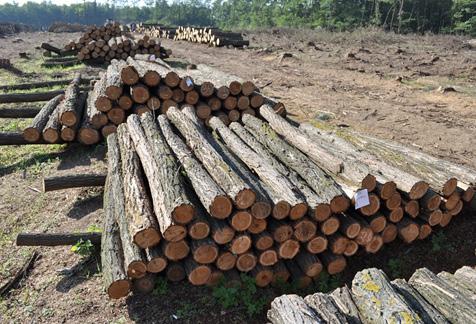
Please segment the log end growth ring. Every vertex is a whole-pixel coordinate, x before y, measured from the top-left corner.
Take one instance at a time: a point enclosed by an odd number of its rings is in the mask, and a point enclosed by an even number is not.
[[[210,206],[209,208],[210,210],[210,214],[214,217],[220,219],[225,219],[231,214],[233,207],[231,200],[226,196],[217,196],[213,201]]]
[[[127,296],[131,289],[131,284],[129,280],[119,280],[114,282],[108,287],[107,292],[109,297],[113,299],[118,299]]]
[[[187,204],[183,204],[179,206],[178,206],[174,209],[172,213],[172,217],[174,221],[180,224],[186,224],[190,222],[193,218],[195,213],[195,209],[193,205]]]
[[[250,189],[244,189],[239,192],[238,193],[235,198],[235,203],[238,209],[246,209],[252,206],[256,199],[256,194]]]
[[[144,248],[148,248],[156,245],[160,242],[161,238],[159,233],[156,229],[152,228],[147,228],[137,233],[134,237],[134,243],[138,245],[139,247]]]

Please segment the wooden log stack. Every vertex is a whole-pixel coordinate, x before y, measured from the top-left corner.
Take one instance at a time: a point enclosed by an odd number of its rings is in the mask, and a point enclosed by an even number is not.
[[[151,38],[146,35],[139,39],[134,39],[123,32],[119,24],[113,23],[100,27],[92,26],[76,41],[72,41],[65,45],[65,50],[74,50],[78,51],[77,57],[81,61],[87,61],[89,60],[110,62],[113,59],[125,59],[136,54],[152,54],[161,58],[167,58],[172,52],[162,47],[159,41],[155,38]]]
[[[170,39],[174,39],[174,38],[176,34],[177,27],[173,27],[165,26],[161,24],[140,23],[140,24],[137,29],[137,32],[146,34],[147,35],[151,37],[158,38]]]
[[[334,151],[326,151],[324,144],[316,148],[323,150],[318,160],[303,146],[299,147],[279,131],[288,121],[276,114],[270,106],[264,105],[257,110],[264,120],[248,114],[243,116],[241,123],[233,122],[227,125],[218,117],[213,116],[207,120],[197,117],[198,110],[192,106],[174,104],[161,114],[150,112],[129,116],[126,123],[118,126],[118,133],[108,136],[109,173],[105,192],[114,192],[110,201],[105,201],[105,208],[124,210],[125,217],[116,216],[123,251],[140,249],[131,255],[123,254],[124,269],[115,270],[118,281],[124,280],[124,272],[134,287],[137,280],[149,280],[147,273],[162,273],[171,281],[187,280],[195,285],[213,284],[217,277],[233,278],[238,271],[253,276],[258,286],[265,287],[280,278],[290,280],[300,287],[308,286],[323,270],[332,275],[344,270],[350,257],[360,251],[376,254],[382,247],[398,238],[407,243],[427,238],[436,227],[445,227],[461,210],[462,199],[449,200],[458,189],[439,195],[439,188],[432,185],[413,191],[408,187],[406,192],[393,181],[380,174],[370,174],[376,170],[368,167],[369,172],[355,187],[366,190],[369,202],[356,210],[360,197],[353,197],[355,188],[339,179],[340,168],[331,168],[331,163],[338,160]],[[311,136],[293,126],[303,140]],[[138,262],[145,265],[134,270],[129,269]],[[382,295],[391,290],[383,281],[378,284],[386,287]],[[107,285],[114,283],[108,273]],[[143,187],[145,182],[149,184],[150,193]],[[329,161],[325,161],[325,153],[329,154]],[[143,232],[141,240],[135,237]],[[351,192],[352,200],[345,194]]]

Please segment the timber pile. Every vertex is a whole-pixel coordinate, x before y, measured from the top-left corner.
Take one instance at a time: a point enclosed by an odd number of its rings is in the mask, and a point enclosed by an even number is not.
[[[346,286],[337,289],[327,294],[319,292],[303,298],[297,295],[283,295],[274,299],[267,314],[269,321],[274,324],[301,323],[462,323],[473,323],[476,315],[476,269],[466,266],[459,269],[453,274],[446,272],[441,272],[436,275],[426,268],[418,269],[408,281],[401,279],[390,281],[383,271],[373,268],[364,270],[357,273],[353,280],[351,289]]]
[[[65,45],[65,50],[69,51],[73,50],[78,51],[77,58],[82,61],[95,60],[102,60],[109,62],[114,59],[125,59],[136,54],[153,54],[158,57],[163,58],[167,58],[171,54],[170,50],[167,50],[161,46],[160,42],[155,39],[148,36],[144,36],[140,39],[136,40],[124,34],[119,24],[115,23],[99,27],[93,26],[88,28],[86,32],[80,37],[78,41],[72,41]]]
[[[79,140],[83,143],[89,145],[97,143],[101,138],[101,132],[104,137],[115,131],[117,125],[125,121],[129,114],[143,114],[147,112],[154,112],[154,114],[165,114],[170,106],[190,106],[195,110],[200,119],[207,121],[213,116],[218,116],[227,126],[230,122],[240,120],[244,114],[255,115],[257,110],[265,101],[252,82],[232,82],[227,86],[216,87],[212,82],[206,81],[198,85],[192,77],[184,74],[180,75],[167,67],[165,61],[160,64],[148,61],[149,55],[139,55],[135,56],[146,60],[142,60],[129,58],[125,61],[112,60],[106,72],[96,84],[89,97],[84,121],[79,132]],[[283,111],[282,105],[277,105],[277,107]]]
[[[220,47],[224,46],[241,47],[249,46],[249,40],[244,40],[241,33],[227,31],[223,31],[215,27],[202,27],[180,26],[175,29],[171,27],[148,25],[143,25],[138,31],[143,32],[152,37],[157,37],[176,40],[183,40],[196,43],[206,44],[213,47]]]
[[[384,172],[380,173],[370,165],[367,173],[354,188],[349,180],[343,181],[342,174],[348,165],[336,156],[338,150],[353,159],[352,143],[346,142],[347,151],[339,149],[345,145],[329,135],[329,142],[336,143],[333,150],[318,138],[296,128],[266,105],[259,108],[259,115],[267,121],[245,114],[241,121],[225,125],[220,118],[212,117],[206,122],[216,136],[211,135],[204,122],[198,118],[194,108],[187,105],[179,109],[173,105],[156,118],[151,112],[129,116],[126,123],[119,126],[117,134],[108,136],[108,174],[105,187],[105,210],[108,217],[103,233],[109,234],[102,248],[110,254],[103,259],[110,260],[112,265],[103,265],[109,295],[115,298],[126,295],[133,286],[144,293],[153,285],[149,282],[161,271],[171,281],[187,280],[195,285],[213,284],[222,277],[233,279],[237,272],[245,272],[254,277],[258,286],[265,287],[279,278],[285,281],[289,279],[302,288],[307,286],[324,270],[332,275],[343,271],[350,257],[360,250],[365,253],[377,253],[382,247],[398,238],[407,243],[427,238],[436,227],[445,227],[461,211],[464,202],[472,200],[474,189],[470,186],[465,190],[447,174],[447,182],[436,183],[427,172],[428,183],[401,170],[390,179],[382,161],[375,157]],[[369,203],[357,209],[355,191],[364,187],[368,195]],[[463,178],[462,168],[448,163],[452,170]],[[121,291],[110,292],[114,284],[120,285]]]

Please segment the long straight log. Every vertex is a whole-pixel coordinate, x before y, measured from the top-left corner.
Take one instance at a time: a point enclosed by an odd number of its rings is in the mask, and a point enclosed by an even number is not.
[[[233,201],[238,208],[245,209],[250,207],[255,201],[256,195],[251,189],[249,185],[244,182],[242,178],[237,175],[235,171],[228,166],[223,159],[202,133],[195,123],[194,123],[175,107],[170,107],[167,112],[167,115],[171,121],[179,130],[186,139],[189,145],[194,148],[195,155],[201,162],[215,181],[228,195]]]
[[[105,197],[105,213],[101,241],[101,260],[103,281],[106,291],[110,297],[115,299],[127,296],[131,288],[131,284],[125,271],[124,264],[124,259],[119,228],[115,218],[112,191],[107,191],[108,197]]]
[[[57,233],[53,234],[43,233],[18,233],[16,240],[16,246],[52,246],[75,245],[79,240],[88,241],[97,246],[101,244],[101,233]]]
[[[40,140],[43,129],[46,125],[51,115],[55,110],[63,98],[63,95],[57,95],[43,106],[41,110],[35,117],[29,127],[25,128],[23,132],[23,138],[29,142],[36,142]]]
[[[56,176],[52,177],[44,178],[43,181],[42,191],[46,192],[65,189],[81,187],[104,186],[106,179],[106,175],[102,174],[77,174],[75,175]]]
[[[18,93],[0,94],[0,103],[13,103],[30,102],[45,101],[50,100],[60,95],[64,95],[64,90],[54,90],[52,91],[41,92],[33,93]]]
[[[349,322],[345,314],[341,313],[340,309],[336,306],[331,296],[327,294],[321,293],[314,293],[316,294],[309,295],[304,298],[305,302],[320,315],[321,318],[328,323],[337,323],[348,324]]]
[[[296,194],[296,188],[283,176],[273,169],[266,165],[265,161],[255,152],[251,149],[235,134],[222,123],[220,119],[213,117],[210,120],[210,124],[214,130],[218,132],[231,150],[245,163],[254,171],[255,171],[264,183],[272,190],[274,195],[280,197],[280,199],[291,204],[291,209],[290,216],[295,219],[302,217],[307,211],[307,205],[304,200],[302,195]]]
[[[33,107],[18,107],[16,108],[0,108],[0,118],[33,118],[40,112],[41,108]]]
[[[225,219],[231,214],[233,206],[230,200],[225,193],[214,181],[205,169],[193,156],[192,152],[180,138],[173,131],[169,121],[167,120],[165,116],[161,115],[158,119],[162,132],[168,144],[182,165],[196,193],[203,205],[212,216],[221,219]]]
[[[110,65],[108,67],[105,76],[106,79],[105,84],[105,95],[111,100],[118,100],[121,95],[122,95],[123,91],[123,83],[121,77],[121,71],[127,64],[123,61],[112,60]]]
[[[43,129],[42,134],[43,139],[47,142],[50,143],[56,143],[59,141],[60,137],[60,124],[59,117],[61,106],[62,102],[63,104],[64,98],[63,100],[55,109],[50,116],[48,121]]]
[[[107,115],[97,109],[92,100],[91,94],[87,96],[86,106],[84,109],[83,117],[80,128],[78,134],[78,139],[82,144],[89,145],[96,144],[101,139],[100,134],[97,130],[107,124]]]
[[[81,76],[80,74],[77,74],[73,80],[66,89],[65,92],[63,101],[59,104],[59,117],[61,124],[67,126],[71,127],[79,123],[81,116],[78,111],[83,108],[79,106],[79,98],[80,94],[79,87]]]
[[[154,211],[157,217],[161,233],[164,238],[169,241],[177,241],[183,239],[186,234],[186,229],[182,224],[187,224],[192,220],[194,213],[194,208],[188,198],[182,181],[179,172],[179,167],[163,135],[155,122],[152,114],[148,113],[141,118],[136,115],[131,115],[127,121],[128,129],[142,163],[143,168],[148,180],[152,196]]]
[[[119,227],[124,256],[124,264],[127,270],[128,277],[137,278],[143,277],[146,273],[147,269],[142,252],[138,246],[133,241],[132,235],[129,231],[128,220],[126,216],[123,178],[121,170],[121,158],[119,146],[116,134],[112,134],[107,138],[108,156],[108,174],[105,189],[105,197],[111,198],[112,200],[110,204],[114,206],[114,213]]]
[[[77,117],[76,122],[73,126],[63,126],[61,130],[60,135],[61,139],[67,142],[71,142],[75,140],[85,109],[88,96],[88,92],[84,92],[80,94],[74,110]]]
[[[295,295],[283,295],[274,299],[271,304],[271,308],[267,314],[268,319],[274,324],[283,324],[294,323],[311,324],[325,323],[315,311],[309,306],[305,302],[302,297]]]
[[[135,243],[142,248],[148,248],[157,245],[160,241],[159,227],[150,201],[144,181],[141,165],[133,143],[125,124],[119,126],[117,134],[121,155],[123,181],[128,184],[124,188],[125,204],[126,210],[126,216],[129,220],[129,230]]]
[[[41,139],[36,142],[32,142],[25,140],[22,133],[0,132],[0,146],[5,145],[27,145],[48,144],[52,144]]]

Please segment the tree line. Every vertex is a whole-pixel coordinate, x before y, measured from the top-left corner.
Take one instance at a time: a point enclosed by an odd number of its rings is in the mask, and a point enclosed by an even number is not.
[[[24,5],[8,4],[0,5],[0,22],[18,22],[32,25],[38,28],[44,28],[56,21],[86,24],[102,24],[107,18],[127,23],[132,22],[156,22],[168,25],[216,26],[226,29],[251,29],[272,27],[321,28],[338,31],[350,30],[362,27],[375,26],[391,31],[402,33],[416,32],[451,33],[463,33],[476,36],[476,0],[215,0],[211,2],[200,0],[182,0],[170,2],[166,0],[146,0],[146,6],[140,7],[135,6],[132,1],[122,0],[100,4],[93,2],[85,2],[81,4],[65,5],[56,5],[49,2],[40,3],[28,2]]]

